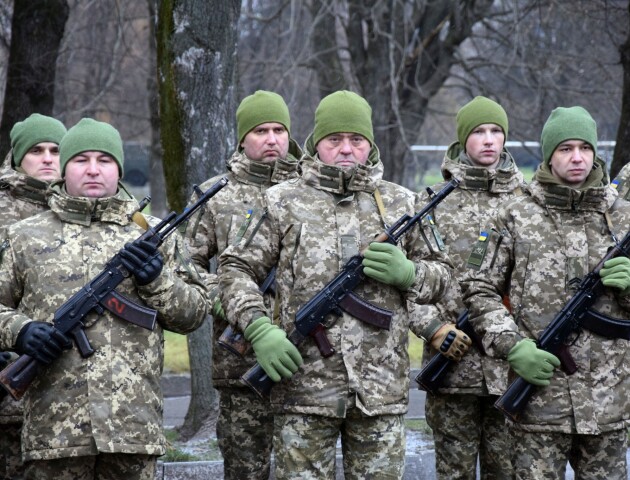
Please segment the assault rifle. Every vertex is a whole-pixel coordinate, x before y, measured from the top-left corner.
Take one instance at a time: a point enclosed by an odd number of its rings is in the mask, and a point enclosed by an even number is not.
[[[450,368],[457,362],[438,352],[425,366],[415,378],[421,389],[426,391],[434,395],[443,383]],[[483,354],[485,353],[481,340],[472,327],[469,322],[468,311],[464,310],[459,316],[456,322],[455,327],[459,330],[463,331],[472,341],[476,348]]]
[[[243,358],[251,346],[251,344],[245,340],[243,333],[236,330],[230,325],[228,325],[220,336],[217,342],[220,346]],[[275,279],[276,269],[274,266],[262,284],[259,289],[262,294],[266,294],[268,292],[275,294]]]
[[[94,312],[100,315],[106,310],[126,321],[146,329],[153,330],[155,326],[157,311],[138,305],[116,292],[115,288],[125,279],[132,275],[123,265],[119,251],[107,263],[104,269],[56,310],[53,323],[56,329],[72,338],[83,358],[91,356],[94,352],[85,333],[83,321],[88,314]],[[228,183],[227,178],[222,178],[208,189],[196,202],[188,207],[180,214],[172,212],[155,227],[150,227],[137,239],[148,241],[158,246],[180,225],[186,221],[212,197]],[[25,353],[0,372],[0,385],[16,400],[20,399],[39,372],[39,362]]]
[[[328,357],[335,353],[326,336],[324,321],[326,316],[333,314],[337,317],[341,316],[343,310],[355,317],[380,328],[389,329],[392,312],[372,305],[352,292],[365,278],[362,265],[363,255],[357,254],[348,260],[338,275],[297,311],[294,321],[294,329],[288,334],[288,339],[298,347],[309,335],[315,340],[323,356]],[[453,179],[435,194],[428,188],[431,198],[421,211],[412,216],[406,214],[401,217],[389,228],[376,237],[375,241],[397,244],[401,237],[418,223],[453,191],[459,184],[459,180]],[[261,366],[257,363],[240,378],[262,398],[268,395],[274,383],[267,375]]]
[[[617,256],[630,256],[630,231],[621,241],[611,248],[595,268],[584,277],[577,288],[576,292],[541,334],[536,343],[538,348],[556,355],[560,360],[563,368],[568,375],[575,373],[577,367],[568,349],[567,340],[571,334],[582,328],[587,329],[598,335],[610,338],[622,338],[630,340],[630,322],[626,320],[616,319],[590,309],[605,289],[599,273],[605,262]],[[513,421],[517,421],[534,392],[536,387],[518,376],[495,403],[495,407]]]

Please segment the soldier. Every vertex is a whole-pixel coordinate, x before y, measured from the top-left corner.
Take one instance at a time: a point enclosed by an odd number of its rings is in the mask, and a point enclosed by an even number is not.
[[[442,175],[446,181],[456,177],[460,182],[459,187],[435,209],[432,219],[432,231],[444,240],[449,257],[455,264],[458,279],[465,270],[470,246],[479,236],[484,216],[514,196],[522,193],[523,177],[511,155],[504,147],[508,132],[508,119],[505,111],[498,103],[479,95],[461,108],[456,116],[458,140],[449,147],[442,164]],[[436,458],[436,471],[439,478],[450,479],[474,479],[478,455],[481,475],[491,478],[512,478],[511,457],[512,446],[503,415],[493,407],[498,395],[506,389],[507,365],[503,361],[484,356],[474,346],[449,373],[437,394],[427,395],[425,407],[426,419],[433,432]],[[425,364],[438,350],[445,331],[454,330],[460,336],[466,335],[453,326],[464,309],[459,286],[455,281],[439,305],[421,307],[427,312],[422,319],[426,326],[420,334],[434,341],[425,342],[423,360]],[[432,188],[438,190],[441,184]]]
[[[123,148],[119,132],[108,124],[84,118],[66,133],[60,144],[60,166],[63,180],[51,185],[50,210],[15,224],[2,231],[0,277],[0,347],[33,357],[40,363],[40,374],[26,392],[22,447],[26,479],[59,478],[87,479],[101,478],[153,479],[157,455],[165,454],[165,441],[162,431],[163,404],[160,383],[163,360],[163,328],[186,334],[198,327],[205,319],[207,299],[202,284],[188,285],[175,272],[176,242],[171,236],[158,250],[153,243],[136,240],[147,226],[142,217],[135,222],[131,218],[138,205],[119,182],[123,171]],[[118,292],[136,303],[156,310],[158,323],[153,332],[129,323],[106,311],[99,315],[90,313],[85,322],[86,332],[95,353],[84,359],[67,337],[51,325],[55,310],[104,268],[105,262],[123,247],[124,266],[133,275],[118,286]]]
[[[50,117],[34,113],[24,120],[15,124],[10,133],[11,149],[0,172],[0,227],[5,227],[47,209],[46,193],[50,182],[60,177],[58,144],[66,132],[65,126],[59,121]],[[22,478],[23,471],[20,448],[20,440],[23,410],[21,401],[15,401],[8,396],[3,399],[4,390],[0,389],[0,424],[4,433],[0,436],[0,478]],[[14,357],[7,352],[0,352],[0,370],[6,367]]]
[[[188,230],[191,257],[203,272],[208,272],[211,257],[217,256],[231,244],[236,243],[247,233],[252,217],[261,212],[263,193],[273,185],[297,176],[297,161],[301,155],[300,148],[290,135],[290,115],[283,98],[275,92],[258,91],[242,100],[236,112],[238,131],[238,147],[227,163],[229,184],[207,206]],[[217,438],[224,461],[224,479],[269,479],[272,444],[273,418],[268,400],[263,400],[242,383],[240,376],[256,362],[252,351],[243,356],[236,355],[217,343],[229,325],[222,312],[219,296],[213,301],[214,337],[212,372],[213,383],[220,393],[219,416],[217,423]],[[207,273],[205,277],[209,291],[218,293],[218,279],[216,273]],[[264,304],[272,310],[272,295],[267,288]],[[203,190],[218,181],[218,176],[202,184]],[[228,336],[227,341],[236,341],[238,337]]]
[[[450,280],[450,267],[439,254],[431,255],[416,229],[404,237],[398,247],[387,243],[369,243],[376,235],[402,215],[414,212],[418,206],[414,194],[403,187],[382,180],[383,166],[374,140],[370,105],[354,92],[338,91],[322,99],[316,111],[314,130],[307,140],[298,180],[276,185],[265,192],[264,209],[252,218],[250,229],[239,243],[229,246],[220,257],[219,277],[222,305],[252,345],[257,361],[273,381],[286,378],[271,390],[271,405],[276,410],[274,436],[276,478],[335,478],[336,441],[341,434],[346,479],[371,478],[403,478],[405,447],[403,416],[407,409],[409,392],[407,347],[410,313],[418,304],[438,300]],[[367,301],[394,312],[389,331],[363,322],[345,312],[327,318],[326,334],[335,352],[325,359],[310,338],[296,348],[286,337],[298,308],[319,292],[336,275],[349,258],[366,249],[363,269],[368,278],[355,291]],[[278,318],[273,321],[258,287],[273,266],[277,266],[276,279]]]
[[[620,197],[626,200],[630,200],[630,163],[624,165],[615,178],[611,183],[611,185],[618,193]]]
[[[568,341],[567,348],[578,369],[571,376],[558,368],[559,360],[552,354],[537,348],[535,340],[573,294],[574,287],[605,255],[610,246],[627,232],[630,221],[630,203],[618,198],[610,186],[604,162],[596,155],[597,131],[595,122],[585,108],[576,107],[554,109],[542,129],[541,142],[543,160],[527,190],[528,195],[507,201],[493,217],[483,239],[479,240],[468,263],[470,267],[463,282],[464,300],[476,331],[482,336],[486,353],[497,358],[506,359],[514,373],[538,387],[517,423],[510,422],[510,428],[518,435],[513,462],[516,479],[564,478],[567,461],[571,464],[577,478],[626,479],[627,418],[630,407],[630,364],[627,357],[630,341],[619,338],[606,338],[583,328]],[[630,260],[623,256],[607,261],[600,273],[605,288],[594,306],[594,310],[620,318],[627,318],[630,311]],[[502,304],[502,297],[509,294],[512,312]]]

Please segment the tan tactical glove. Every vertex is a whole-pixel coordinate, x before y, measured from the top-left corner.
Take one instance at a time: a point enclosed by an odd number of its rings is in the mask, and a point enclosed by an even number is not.
[[[430,341],[431,347],[450,359],[457,361],[461,360],[461,359],[472,343],[470,338],[462,331],[457,329],[454,324],[449,323],[442,326],[433,336]]]

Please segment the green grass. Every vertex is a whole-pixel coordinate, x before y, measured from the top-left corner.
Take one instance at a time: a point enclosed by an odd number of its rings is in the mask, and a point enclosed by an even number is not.
[[[405,419],[404,421],[406,429],[419,432],[428,435],[432,435],[432,430],[424,419]]]
[[[189,357],[188,353],[187,340],[186,336],[167,331],[164,332],[165,340],[165,362],[164,369],[166,373],[182,373],[189,372]]]

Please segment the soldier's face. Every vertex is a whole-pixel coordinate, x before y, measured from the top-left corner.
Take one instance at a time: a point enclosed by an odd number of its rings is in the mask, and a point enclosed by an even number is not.
[[[498,165],[505,140],[505,135],[501,127],[495,124],[482,124],[473,129],[466,140],[465,150],[469,157],[475,165],[489,169],[493,169]]]
[[[340,167],[344,169],[349,169],[353,168],[358,164],[364,165],[367,162],[371,148],[370,142],[364,136],[354,133],[335,133],[325,137],[317,143],[316,148],[320,159],[323,163]]]
[[[595,154],[593,147],[589,144],[581,140],[567,140],[558,145],[554,151],[550,159],[550,166],[552,174],[564,184],[576,188],[581,187],[592,170]]]
[[[274,122],[260,124],[246,134],[241,143],[244,153],[250,160],[265,163],[273,163],[277,160],[286,158],[289,146],[289,133],[282,124]]]
[[[59,149],[57,143],[47,142],[42,142],[32,146],[24,156],[20,165],[21,169],[27,174],[42,181],[50,182],[60,178]]]
[[[66,191],[69,195],[74,196],[97,198],[114,196],[116,194],[119,177],[119,172],[118,165],[112,156],[102,152],[96,151],[87,151],[81,153],[70,159],[66,165],[65,172]]]

